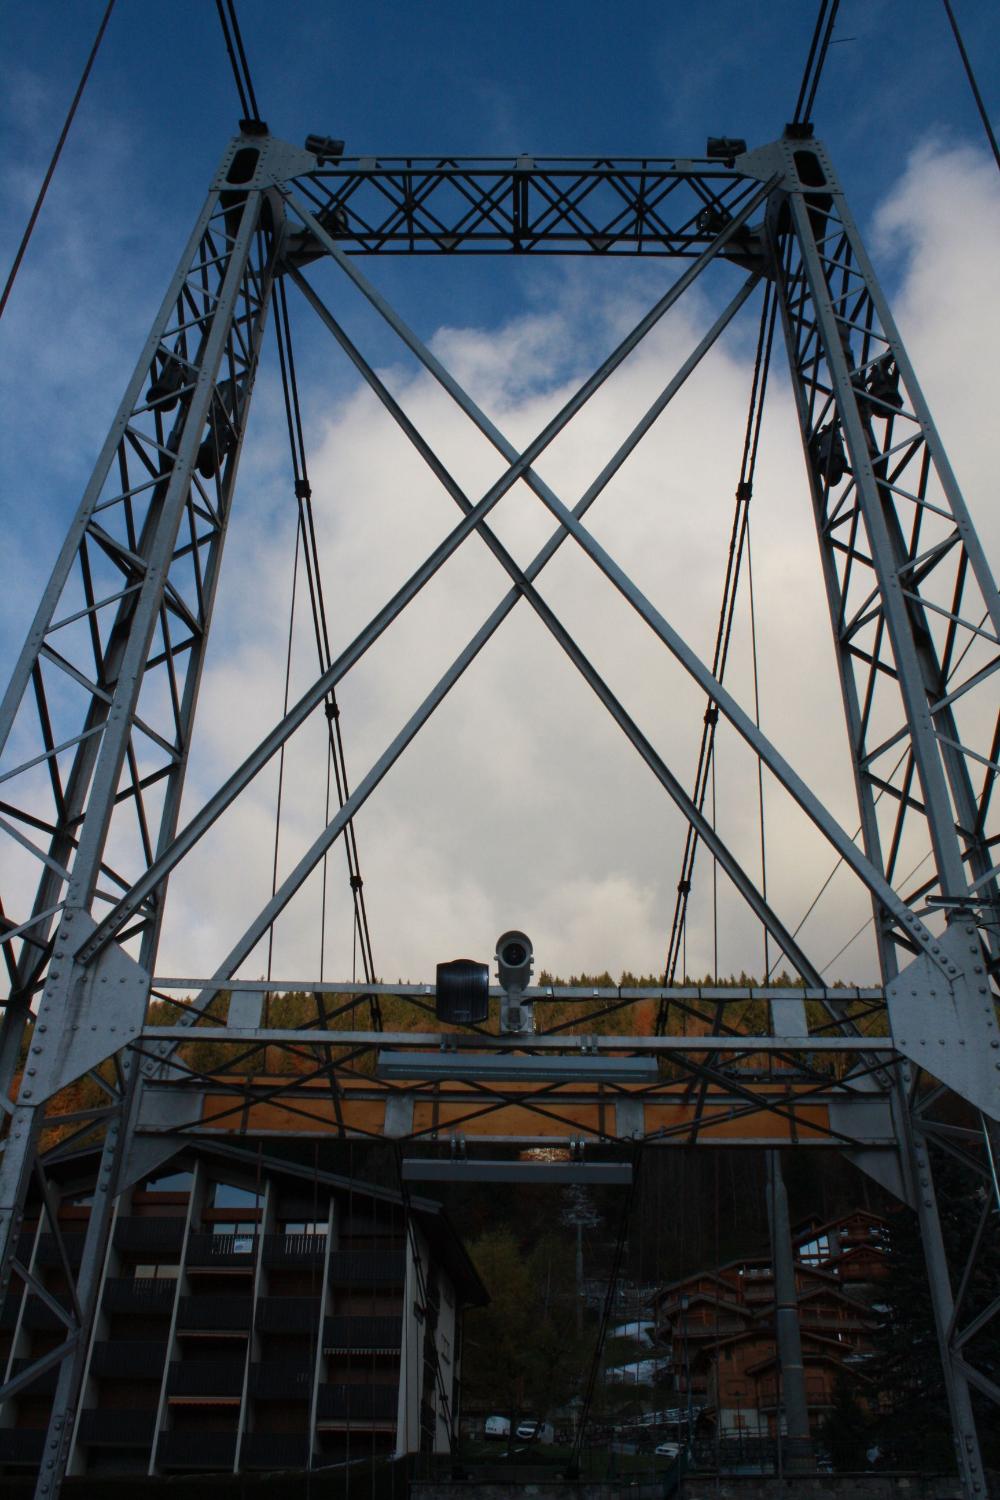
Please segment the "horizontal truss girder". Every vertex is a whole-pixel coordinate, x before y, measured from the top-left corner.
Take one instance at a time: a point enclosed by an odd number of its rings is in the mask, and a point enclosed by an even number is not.
[[[667,159],[522,159],[348,158],[309,175],[308,191],[330,233],[347,253],[432,254],[491,253],[671,257],[698,256],[720,223],[739,209],[743,196],[757,184],[730,161]],[[303,234],[289,240],[288,259],[300,263],[317,255],[317,245]]]

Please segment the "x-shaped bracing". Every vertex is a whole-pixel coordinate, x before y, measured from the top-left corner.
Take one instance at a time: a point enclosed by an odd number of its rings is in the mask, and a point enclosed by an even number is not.
[[[74,955],[85,964],[94,958],[203,836],[225,810],[474,531],[479,533],[514,584],[274,893],[220,965],[215,976],[220,982],[232,976],[520,599],[524,596],[693,827],[808,984],[821,985],[820,975],[749,876],[627,713],[537,590],[534,582],[569,534],[671,652],[915,944],[931,954],[936,941],[810,789],[679,634],[581,523],[583,517],[752,293],[760,277],[751,274],[571,510],[532,467],[556,437],[766,201],[775,181],[763,183],[715,238],[522,451],[518,451],[379,293],[291,189],[280,189],[288,207],[509,465],[474,505],[365,360],[299,270],[289,264],[287,273],[464,514],[460,521],[193,818],[108,913]],[[559,523],[536,557],[522,571],[486,523],[490,510],[522,479]]]

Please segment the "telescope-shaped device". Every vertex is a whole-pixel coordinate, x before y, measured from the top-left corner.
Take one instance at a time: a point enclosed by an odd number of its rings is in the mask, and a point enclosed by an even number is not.
[[[472,959],[456,959],[436,966],[435,1010],[439,1020],[456,1024],[481,1024],[489,1018],[489,966]],[[529,987],[533,966],[533,946],[529,937],[521,930],[508,930],[498,939],[495,954],[498,978],[503,994],[500,1013],[500,1030],[504,1033],[519,1034],[533,1030],[532,1006],[523,1001],[524,991]]]

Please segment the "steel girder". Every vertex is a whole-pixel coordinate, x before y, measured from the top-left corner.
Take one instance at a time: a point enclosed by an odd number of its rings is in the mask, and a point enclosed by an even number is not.
[[[555,255],[629,255],[697,258],[704,250],[706,226],[720,225],[740,210],[754,184],[730,159],[628,158],[522,158],[352,158],[321,166],[300,184],[313,211],[343,251],[365,254],[525,253]],[[318,246],[304,234],[289,243],[289,258],[299,261],[315,258]]]
[[[107,1111],[92,1123],[106,1127],[104,1156],[79,1272],[64,1258],[70,1305],[57,1310],[67,1339],[46,1362],[61,1362],[39,1495],[57,1489],[73,1427],[72,1418],[106,1245],[134,1078],[131,1058],[118,1059],[119,1047],[141,1028],[162,914],[161,898],[144,903],[128,935],[138,959],[117,945],[85,974],[72,958],[79,934],[94,926],[91,911],[128,886],[174,835],[235,479],[265,326],[281,207],[270,191],[273,181],[239,141],[230,146],[152,329],[55,568],[2,708],[2,741],[15,750],[5,781],[7,831],[43,865],[31,915],[5,924],[4,949],[12,984],[2,1032],[3,1101],[10,1118],[0,1170],[0,1292],[6,1293],[13,1272],[40,1296],[45,1291],[15,1256],[25,1197],[33,1175],[47,1188],[37,1148],[49,1099],[63,1086],[110,1057],[116,1060]],[[31,1038],[16,1100],[9,1099],[15,1068],[27,1037]],[[46,1214],[58,1241],[54,1208]]]
[[[995,1178],[987,1177],[980,1229],[953,1288],[935,1193],[925,1110],[924,1068],[932,1075],[930,1096],[939,1097],[941,1081],[980,1110],[979,1150],[990,1161],[1000,1107],[1000,1027],[989,974],[997,975],[1000,945],[995,787],[1000,770],[1000,715],[997,711],[1000,658],[1000,598],[958,486],[826,152],[820,143],[800,138],[760,152],[759,170],[773,170],[776,155],[784,159],[786,194],[774,196],[768,226],[827,590],[866,853],[898,890],[929,863],[906,900],[924,915],[936,906],[946,919],[937,956],[953,962],[946,981],[873,894],[874,915],[893,1038],[906,1059],[900,1077],[902,1148],[909,1157],[962,1479],[967,1495],[986,1493],[969,1386],[1000,1405],[1000,1388],[968,1358],[969,1329],[960,1329],[962,1300],[1000,1204]],[[997,1298],[974,1330],[1000,1312]]]
[[[114,1194],[186,1128],[212,1129],[203,1104],[208,1090],[252,1106],[323,1089],[322,1129],[365,1134],[362,1094],[379,1094],[376,1135],[434,1135],[447,1091],[378,1089],[358,1064],[385,1036],[338,1030],[362,996],[330,1006],[332,988],[311,986],[316,1015],[304,1032],[262,1031],[244,987],[228,983],[241,962],[518,601],[527,599],[685,817],[695,822],[697,807],[540,597],[533,582],[561,544],[572,536],[679,661],[873,893],[893,1036],[882,1043],[858,1035],[859,1010],[822,991],[818,971],[712,828],[698,831],[815,993],[822,1021],[810,1020],[801,997],[773,1007],[771,1035],[749,1038],[724,997],[670,995],[699,1025],[698,1037],[657,1039],[690,1082],[640,1100],[621,1087],[564,1114],[544,1092],[479,1087],[448,1115],[451,1135],[509,1109],[546,1121],[539,1138],[576,1131],[603,1140],[718,1141],[720,1121],[745,1142],[828,1140],[877,1155],[893,1133],[908,1195],[916,1188],[968,1494],[982,1493],[963,1353],[971,1335],[958,1329],[922,1139],[916,1139],[896,1061],[928,1042],[902,1033],[937,1026],[935,1068],[963,1096],[982,1104],[985,1048],[996,1022],[976,920],[996,894],[989,829],[998,740],[982,719],[997,659],[997,593],[821,146],[788,140],[728,162],[342,162],[332,166],[265,136],[247,134],[232,142],[112,429],[3,704],[2,734],[12,748],[1,832],[43,868],[32,907],[6,915],[3,948],[13,985],[0,1044],[9,1126],[0,1174],[0,1248],[5,1275],[35,1281],[16,1261],[17,1221],[33,1168],[48,1191],[36,1146],[46,1107],[67,1081],[114,1058],[107,1108],[70,1123],[107,1130],[98,1194],[80,1273],[70,1274],[65,1342],[45,1358],[61,1366],[40,1496],[57,1489],[72,1428],[82,1360]],[[764,275],[779,287],[832,612],[865,831],[863,853],[668,622],[583,526],[581,519]],[[296,285],[462,512],[460,523],[182,831],[178,808],[222,547],[272,280],[282,272]],[[152,1026],[148,1003],[167,878],[196,842],[473,530],[488,544],[513,587],[327,827],[174,1026]],[[355,254],[485,252],[673,255],[689,268],[533,442],[518,452],[360,273]],[[724,260],[746,269],[749,279],[572,510],[533,471],[536,458],[707,266]],[[321,256],[334,261],[505,459],[508,471],[477,503],[463,493],[301,272]],[[234,1083],[190,1063],[191,1024],[229,1049],[307,1049],[316,1062],[309,1078]],[[534,562],[522,572],[487,526],[488,513],[519,478],[553,514],[558,526]],[[931,885],[906,898],[897,871],[923,830],[935,866]],[[565,1024],[535,1038],[526,1053],[591,1046]],[[935,932],[917,903],[929,890],[961,921]],[[785,1072],[777,1092],[749,1072],[758,1059]],[[31,1047],[16,1103],[10,1098],[19,1049],[29,1031]],[[974,1063],[957,1066],[968,1025],[983,1044]],[[677,1124],[646,1129],[655,1108],[678,1111]],[[629,1003],[621,994],[593,997],[604,1014]],[[898,809],[890,835],[881,832],[882,799]],[[771,1120],[760,1136],[743,1130],[742,1117]],[[320,1128],[320,1114],[304,1109],[301,1129]],[[219,1028],[219,991],[234,996]],[[501,1136],[526,1133],[511,1115]],[[823,1059],[844,1058],[833,1081]],[[897,745],[901,766],[883,769]]]

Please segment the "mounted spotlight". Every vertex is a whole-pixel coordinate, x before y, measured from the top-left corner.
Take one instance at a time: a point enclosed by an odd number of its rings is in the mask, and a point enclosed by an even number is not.
[[[317,134],[311,134],[307,136],[304,144],[307,151],[316,156],[321,163],[339,160],[343,155],[345,141]]]
[[[724,160],[727,166],[732,166],[735,157],[746,153],[747,149],[746,140],[742,138],[722,137],[708,137],[706,148],[706,156],[711,159],[719,159]]]
[[[489,997],[489,965],[468,959],[457,959],[452,961],[438,964],[436,971],[435,1010],[439,1020],[460,1024],[477,1024],[487,1020]]]
[[[611,1084],[649,1086],[659,1081],[659,1069],[655,1056],[617,1056],[571,1053],[556,1055],[535,1055],[475,1052],[462,1049],[445,1048],[437,1052],[380,1050],[377,1055],[375,1071],[377,1078],[394,1081],[451,1081],[512,1082],[524,1084]]]
[[[516,929],[503,934],[497,941],[496,954],[499,983],[507,994],[521,993],[529,985],[533,964],[533,944],[526,934]]]
[[[523,1002],[523,992],[529,986],[533,964],[533,948],[530,938],[520,930],[509,930],[498,939],[496,949],[497,974],[504,995],[500,1011],[500,1031],[505,1034],[525,1034],[534,1030],[532,1006]]]

